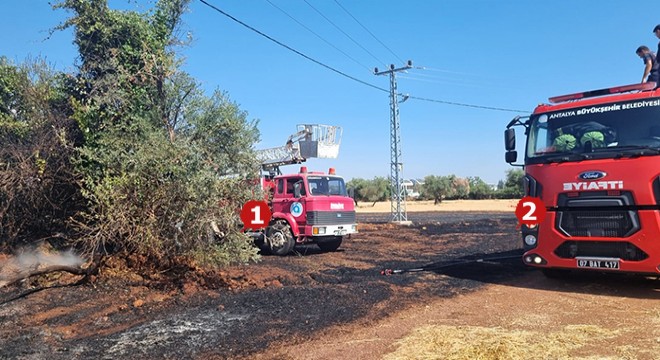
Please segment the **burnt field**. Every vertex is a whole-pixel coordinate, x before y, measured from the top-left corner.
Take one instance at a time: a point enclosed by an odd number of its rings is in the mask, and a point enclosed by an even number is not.
[[[35,280],[0,290],[0,359],[86,359],[281,358],[356,358],[349,353],[341,354],[353,343],[346,339],[388,321],[396,321],[398,314],[447,302],[447,308],[458,299],[467,299],[502,287],[504,303],[521,302],[517,291],[576,293],[588,296],[625,294],[639,299],[656,300],[656,281],[641,279],[622,282],[599,278],[566,282],[545,279],[539,272],[523,268],[519,258],[520,238],[513,213],[410,213],[413,226],[401,227],[387,223],[389,214],[359,214],[360,233],[344,243],[338,252],[322,253],[314,246],[297,247],[295,254],[284,257],[266,256],[261,263],[225,269],[208,278],[191,277],[175,284],[153,281],[109,267],[104,276],[92,284],[74,285],[75,279],[60,278],[58,286],[43,286]],[[381,335],[372,335],[362,350],[374,348],[357,358],[379,358],[395,345],[388,338],[402,336],[391,332],[396,323]],[[431,265],[431,271],[382,276],[382,269],[416,268]],[[459,319],[479,311],[480,304],[466,311],[464,300],[449,318]],[[487,325],[496,311],[485,311],[479,323]],[[321,349],[331,350],[335,344],[343,344],[336,352],[324,353]],[[504,315],[515,310],[509,306],[498,310]],[[401,322],[401,331],[412,326]],[[471,261],[485,256],[486,262]],[[387,339],[386,347],[378,343]],[[660,320],[660,311],[654,316]]]

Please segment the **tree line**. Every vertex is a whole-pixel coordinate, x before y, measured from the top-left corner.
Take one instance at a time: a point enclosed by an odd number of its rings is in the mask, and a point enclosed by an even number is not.
[[[413,198],[410,193],[406,194],[408,199],[421,200],[434,200],[435,205],[446,199],[452,200],[457,199],[515,199],[523,197],[524,192],[522,179],[525,173],[519,169],[511,169],[506,172],[505,180],[500,180],[495,189],[478,177],[460,178],[453,174],[444,176],[428,175],[418,184],[413,184],[411,192],[416,192]],[[368,202],[372,203],[389,200],[391,195],[390,179],[385,177],[376,177],[370,180],[359,178],[354,178],[347,183],[347,187],[355,202]]]

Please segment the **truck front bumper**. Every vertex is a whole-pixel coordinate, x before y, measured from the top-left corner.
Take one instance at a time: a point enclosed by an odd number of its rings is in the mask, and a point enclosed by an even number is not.
[[[575,236],[569,237],[557,230],[556,225],[556,216],[555,212],[549,212],[544,222],[538,231],[538,244],[524,247],[527,250],[523,256],[523,261],[526,265],[542,268],[555,268],[589,270],[660,275],[660,229],[660,211],[639,210],[639,221],[643,226],[633,234],[627,237],[583,237]]]
[[[357,228],[357,224],[344,224],[340,225],[323,225],[305,226],[305,235],[313,237],[322,236],[343,236],[353,234],[358,232]]]

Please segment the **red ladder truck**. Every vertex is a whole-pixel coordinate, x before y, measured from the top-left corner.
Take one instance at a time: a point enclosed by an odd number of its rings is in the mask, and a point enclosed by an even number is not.
[[[272,219],[264,231],[249,233],[263,252],[279,255],[285,255],[291,252],[296,244],[315,243],[324,251],[334,251],[338,249],[345,238],[357,232],[356,216],[353,199],[348,196],[343,178],[336,175],[332,167],[327,173],[319,172],[308,172],[306,166],[301,166],[300,172],[291,174],[282,174],[280,167],[285,165],[300,164],[311,158],[337,158],[342,132],[342,127],[317,124],[297,125],[298,132],[290,136],[285,146],[259,151],[257,157],[261,161],[262,173],[261,184],[268,194],[269,205],[272,213]]]
[[[550,104],[540,104],[528,118],[515,117],[508,125],[505,134],[506,161],[511,164],[517,161],[514,126],[524,126],[526,138],[524,154],[524,183],[525,195],[540,198],[548,213],[539,225],[521,226],[524,249],[523,263],[540,268],[549,276],[561,275],[572,269],[653,274],[660,274],[660,92],[655,83],[643,83],[578,93],[550,98]]]

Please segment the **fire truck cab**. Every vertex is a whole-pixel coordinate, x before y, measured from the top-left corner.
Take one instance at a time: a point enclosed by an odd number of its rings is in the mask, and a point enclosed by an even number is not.
[[[271,224],[266,230],[264,236],[260,241],[261,249],[279,255],[288,254],[296,244],[315,243],[324,251],[334,251],[340,246],[344,238],[357,232],[356,215],[353,201],[347,194],[343,178],[336,175],[334,169],[330,169],[328,173],[318,172],[308,172],[306,167],[302,166],[299,173],[293,174],[279,175],[270,180],[271,184],[272,198],[271,202],[272,216]]]
[[[524,181],[525,195],[540,198],[546,207],[547,215],[539,225],[521,227],[524,250],[523,261],[527,265],[540,268],[549,276],[562,274],[571,269],[654,274],[660,274],[660,92],[654,83],[643,83],[579,93],[550,98],[551,104],[540,104],[528,118],[515,117],[508,125],[505,134],[506,161],[513,164],[517,159],[514,126],[523,126],[526,137],[524,156]]]

